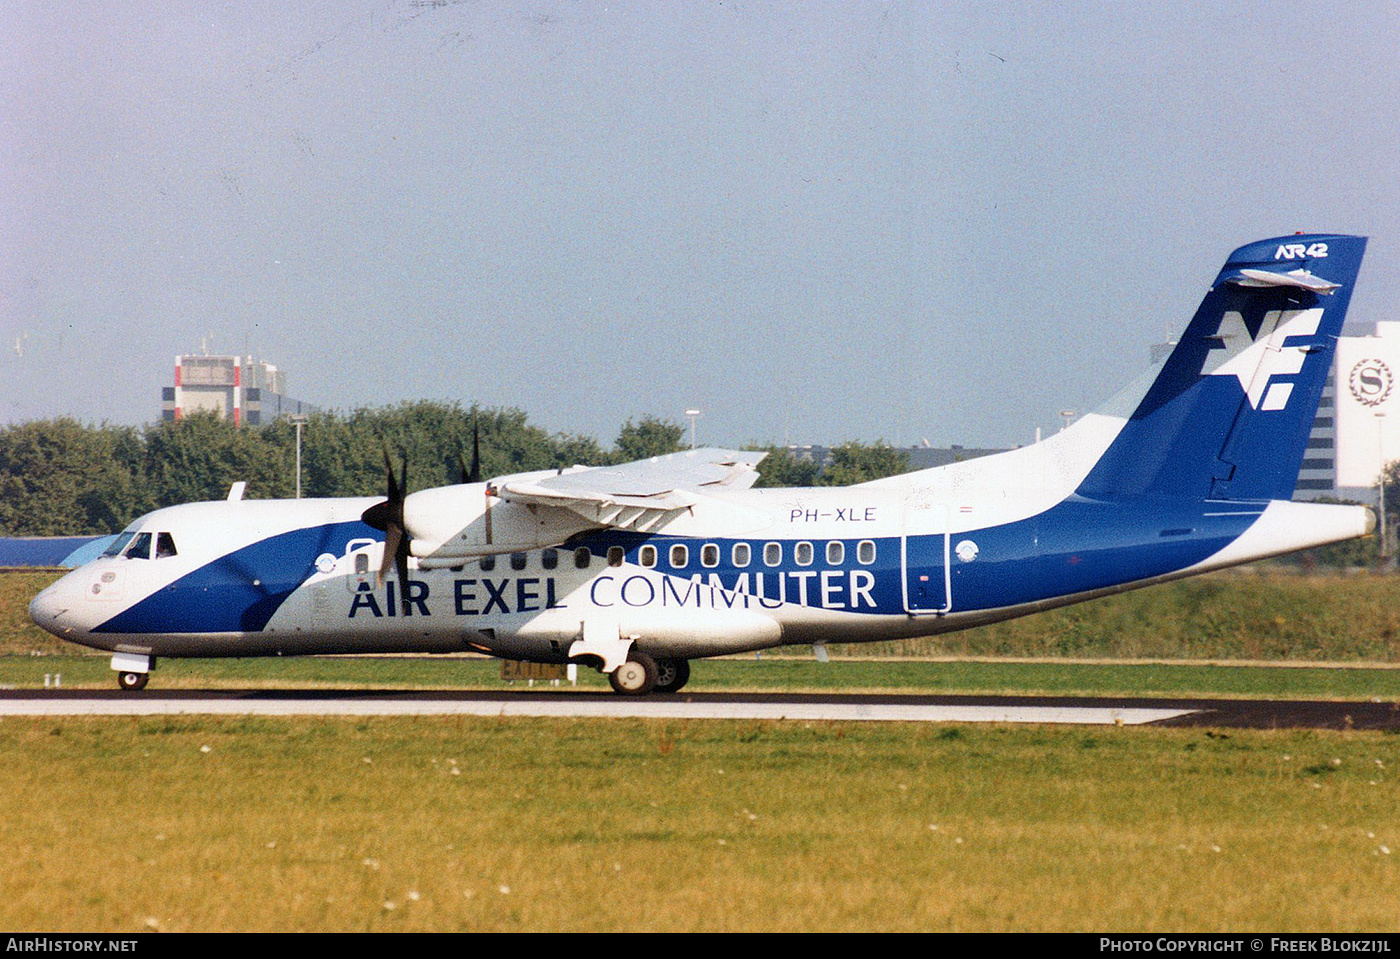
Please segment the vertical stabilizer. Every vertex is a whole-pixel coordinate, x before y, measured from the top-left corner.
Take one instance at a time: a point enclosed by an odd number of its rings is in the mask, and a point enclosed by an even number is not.
[[[1283,237],[1249,244],[1232,253],[1162,370],[1117,437],[1080,485],[1078,492],[1089,497],[1142,494],[1242,500],[1290,499],[1365,248],[1364,237],[1313,234]]]

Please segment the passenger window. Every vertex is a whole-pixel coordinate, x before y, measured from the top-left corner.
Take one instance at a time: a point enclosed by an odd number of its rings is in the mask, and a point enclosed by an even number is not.
[[[527,554],[523,552],[510,553],[510,565],[511,569],[516,571],[525,570],[527,563]]]
[[[860,563],[864,565],[870,565],[876,560],[876,546],[874,542],[869,540],[859,542],[857,550],[857,558]]]
[[[732,549],[731,558],[733,566],[742,568],[748,566],[751,561],[751,549],[749,544],[745,543],[736,543]]]
[[[657,551],[655,546],[649,545],[644,545],[639,552],[639,564],[646,568],[651,568],[655,567],[657,560]]]
[[[682,544],[674,544],[670,550],[670,564],[672,568],[682,568],[686,566],[688,562],[688,547]]]
[[[356,554],[354,563],[356,576],[361,577],[365,576],[369,570],[369,559],[367,553],[361,552]]]
[[[552,570],[556,568],[558,564],[558,550],[551,548],[542,551],[541,557],[542,567],[547,570]]]
[[[613,546],[608,548],[607,559],[609,567],[618,567],[623,564],[625,557],[625,549],[620,546]]]
[[[814,553],[812,544],[806,541],[797,543],[794,549],[794,561],[799,565],[804,567],[812,564]]]
[[[828,541],[826,548],[826,561],[829,566],[840,566],[844,560],[844,544],[839,541]]]
[[[763,558],[766,565],[774,568],[782,563],[782,548],[781,544],[774,542],[765,543]]]
[[[178,554],[171,534],[166,532],[161,532],[157,534],[156,549],[156,558],[161,558],[172,557]]]
[[[124,554],[128,559],[150,559],[152,536],[150,532],[143,532],[134,537]]]
[[[494,554],[482,557],[479,564],[481,571],[489,571],[494,570],[496,563],[496,557]]]
[[[574,550],[574,562],[577,569],[588,569],[590,565],[592,556],[591,551],[587,548],[581,547]]]
[[[702,565],[708,568],[718,567],[720,555],[719,547],[714,544],[705,544],[701,550],[701,561]]]

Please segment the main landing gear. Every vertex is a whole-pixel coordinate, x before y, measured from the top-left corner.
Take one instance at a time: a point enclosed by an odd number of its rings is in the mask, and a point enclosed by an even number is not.
[[[666,693],[675,693],[688,682],[690,675],[689,661],[682,659],[657,659],[657,683],[654,691]]]
[[[675,693],[689,680],[690,670],[688,661],[681,659],[655,658],[641,651],[630,650],[626,661],[609,674],[610,683],[616,692],[623,695],[640,696],[653,692]]]
[[[654,690],[657,684],[657,663],[648,654],[637,651],[630,651],[627,660],[609,674],[609,679],[614,691],[620,694],[638,696],[647,694]]]
[[[636,648],[634,637],[622,637],[617,620],[595,618],[581,621],[579,637],[570,645],[567,655],[570,660],[590,662],[607,675],[614,691],[622,695],[640,696],[655,692],[674,693],[689,680],[689,665],[687,660],[653,656]]]

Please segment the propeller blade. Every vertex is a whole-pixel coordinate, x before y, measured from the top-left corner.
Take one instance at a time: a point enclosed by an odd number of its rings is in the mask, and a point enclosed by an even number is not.
[[[386,445],[383,451],[384,460],[386,469],[388,492],[387,494],[390,502],[401,502],[404,494],[400,486],[396,483],[388,450]],[[404,486],[406,486],[406,461],[403,465],[405,480]]]
[[[385,531],[384,549],[380,567],[377,576],[376,585],[382,585],[391,567],[395,565],[400,549],[400,544],[406,541],[402,525],[391,524]]]
[[[387,499],[364,510],[361,517],[362,522],[385,533],[383,554],[376,580],[377,585],[382,585],[391,568],[398,574],[399,591],[406,610],[407,598],[409,539],[404,523],[404,501],[408,490],[407,455],[403,454],[397,480],[386,444],[383,452],[386,471]]]
[[[471,464],[468,468],[462,449],[459,443],[457,456],[461,484],[481,482],[480,468],[479,433],[477,423],[473,419],[473,436]]]
[[[473,441],[472,458],[470,472],[466,481],[470,483],[476,483],[481,481],[480,465],[479,436],[478,424],[475,418],[473,420]]]
[[[405,616],[409,615],[409,574],[408,570],[409,542],[407,535],[402,535],[394,553],[395,566],[398,577],[398,588],[401,611]]]

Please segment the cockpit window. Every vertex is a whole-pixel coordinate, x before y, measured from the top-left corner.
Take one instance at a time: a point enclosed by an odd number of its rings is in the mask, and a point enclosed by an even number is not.
[[[114,557],[121,554],[129,543],[135,534],[133,531],[127,531],[118,535],[115,540],[111,543],[103,553],[103,556],[110,557]]]
[[[136,535],[124,552],[125,557],[132,559],[149,559],[151,554],[152,533],[148,532],[143,532]]]
[[[156,559],[163,558],[172,557],[178,554],[171,534],[167,532],[161,532],[157,534],[156,545]]]

